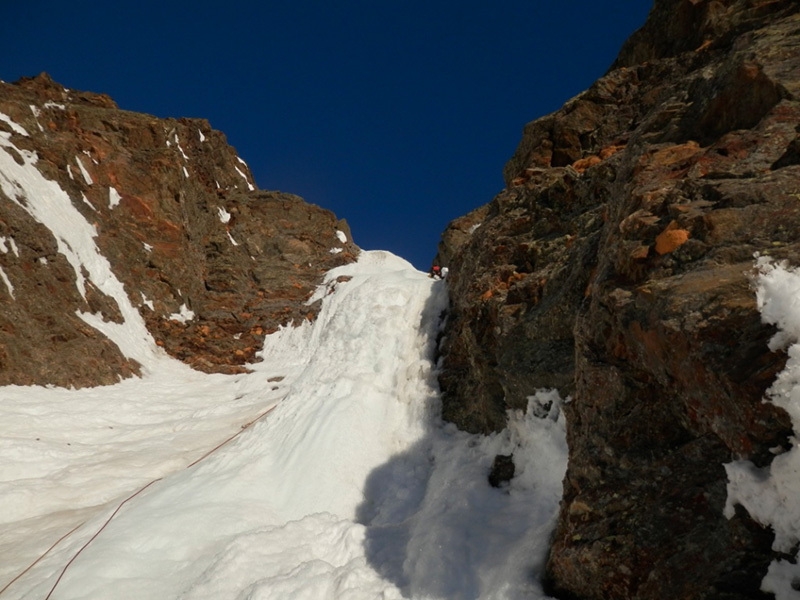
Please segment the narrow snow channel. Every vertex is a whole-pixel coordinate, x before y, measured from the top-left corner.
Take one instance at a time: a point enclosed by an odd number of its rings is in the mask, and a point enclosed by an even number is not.
[[[111,599],[360,599],[381,598],[510,599],[543,597],[536,575],[541,570],[558,505],[566,462],[564,428],[557,393],[531,390],[531,403],[551,407],[545,418],[512,413],[508,430],[493,436],[470,436],[438,421],[438,392],[433,361],[435,341],[447,302],[445,282],[430,279],[403,260],[385,252],[363,252],[358,263],[332,270],[318,292],[324,306],[316,322],[270,335],[252,374],[232,376],[195,374],[163,355],[144,376],[109,387],[77,390],[19,387],[0,387],[0,598]],[[487,477],[494,456],[514,453],[517,475],[505,489],[489,487]]]

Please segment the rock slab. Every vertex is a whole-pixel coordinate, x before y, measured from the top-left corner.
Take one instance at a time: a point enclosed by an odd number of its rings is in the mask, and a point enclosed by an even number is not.
[[[247,166],[222,135],[202,119],[164,119],[119,109],[108,96],[66,89],[44,74],[12,84],[0,83],[0,132],[12,143],[0,149],[22,162],[19,152],[33,153],[39,173],[67,193],[73,206],[95,229],[94,241],[155,339],[169,354],[202,371],[228,373],[246,370],[267,335],[279,326],[315,317],[317,307],[304,305],[325,271],[355,259],[358,252],[346,223],[329,212],[288,193],[259,191]],[[75,268],[69,263],[52,232],[25,210],[25,197],[13,198],[16,183],[0,172],[4,184],[0,196],[0,264],[6,285],[0,285],[0,384],[79,386],[109,384],[139,372],[139,365],[122,355],[118,347],[76,313],[100,314],[105,322],[122,319],[117,302],[88,282],[82,295]]]
[[[468,431],[487,432],[503,428],[507,409],[524,409],[535,389],[556,387],[567,397],[569,460],[560,515],[547,567],[548,587],[556,597],[585,599],[756,598],[772,553],[772,535],[741,511],[730,521],[723,516],[726,494],[725,462],[744,457],[764,466],[789,443],[792,427],[787,414],[761,399],[786,361],[783,352],[771,352],[766,344],[775,331],[761,322],[751,278],[756,253],[800,264],[800,2],[657,0],[645,26],[632,36],[607,74],[557,112],[526,125],[520,145],[504,171],[506,187],[491,203],[452,223],[443,236],[437,261],[450,267],[451,306],[441,348],[444,416]]]

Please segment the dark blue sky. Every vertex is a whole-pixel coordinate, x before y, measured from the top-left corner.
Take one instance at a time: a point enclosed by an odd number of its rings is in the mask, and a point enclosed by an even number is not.
[[[27,0],[1,3],[0,20],[0,79],[11,81],[45,71],[66,87],[109,94],[122,108],[167,117],[203,117],[223,133],[251,167],[259,187],[295,193],[349,220],[356,243],[366,249],[389,249],[426,270],[436,252],[439,235],[449,221],[492,199],[503,187],[501,168],[515,150],[525,123],[555,110],[606,72],[625,39],[645,22],[651,0],[558,1],[316,0],[253,1],[119,0],[115,2]]]

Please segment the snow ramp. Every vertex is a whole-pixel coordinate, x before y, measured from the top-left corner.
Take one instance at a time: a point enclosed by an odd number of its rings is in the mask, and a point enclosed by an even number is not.
[[[153,463],[151,471],[159,477],[148,482],[143,471],[135,488],[81,511],[89,517],[31,565],[1,591],[0,598],[105,599],[109,598],[206,599],[530,598],[543,597],[536,575],[543,562],[558,503],[567,456],[558,394],[532,391],[531,402],[550,408],[511,416],[509,429],[494,436],[472,436],[440,422],[434,358],[436,338],[447,302],[445,282],[430,279],[403,260],[385,252],[364,252],[357,263],[331,270],[315,297],[324,303],[317,321],[270,335],[253,373],[235,376],[185,375],[180,391],[156,368],[144,379],[103,389],[108,400],[124,408],[148,384],[147,402],[158,404],[166,420],[171,402],[183,406],[190,398],[231,397],[250,412],[242,429],[218,443],[223,427],[208,426],[207,454],[178,467],[169,445],[177,425],[127,423],[128,447],[107,448],[106,461],[95,462],[91,488],[120,490],[114,483],[127,475],[111,454],[137,451]],[[503,489],[490,488],[486,478],[495,454],[514,454],[517,476]],[[66,494],[63,506],[53,501],[35,517],[40,525],[75,508],[76,497]],[[207,424],[231,415],[210,405],[196,416]],[[83,453],[70,468],[88,468],[92,453]],[[72,400],[79,405],[93,391],[73,390]],[[48,410],[48,390],[38,390],[42,411]]]

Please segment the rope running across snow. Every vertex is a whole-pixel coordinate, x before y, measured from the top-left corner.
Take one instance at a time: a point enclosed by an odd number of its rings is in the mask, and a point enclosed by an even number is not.
[[[55,542],[41,555],[32,563],[9,582],[0,590],[0,596],[15,582],[23,576],[37,564],[54,548],[63,540],[83,525],[86,522],[84,522],[77,525],[71,530],[63,535]]]
[[[123,505],[155,483],[161,480],[160,478],[150,482],[120,503],[114,511],[98,530],[95,533],[64,566],[51,589],[45,598],[45,600],[49,600],[54,591],[60,582],[66,571],[73,562],[94,539],[96,539],[98,536],[119,511]]]
[[[44,599],[49,600],[68,569],[77,558],[100,534],[117,514],[125,504],[159,481],[164,478],[158,478],[151,481],[123,500],[101,526],[92,536],[72,557],[64,566],[54,584]],[[278,406],[277,402],[248,422],[240,426],[239,430],[184,468],[189,469],[207,458],[222,448],[271,412]],[[3,587],[0,591],[0,596],[13,584],[21,578],[54,549],[54,548],[87,522],[83,522],[61,537],[49,548],[32,563]]]

